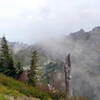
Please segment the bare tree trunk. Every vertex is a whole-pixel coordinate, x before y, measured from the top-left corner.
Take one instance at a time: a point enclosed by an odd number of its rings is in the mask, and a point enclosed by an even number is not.
[[[66,58],[66,62],[64,68],[65,75],[65,79],[66,91],[66,95],[67,97],[71,97],[72,95],[71,82],[71,67],[70,54],[68,54],[68,56]]]

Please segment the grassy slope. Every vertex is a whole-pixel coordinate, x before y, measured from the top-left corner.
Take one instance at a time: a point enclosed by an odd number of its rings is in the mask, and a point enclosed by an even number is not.
[[[4,95],[13,96],[15,98],[22,97],[20,98],[31,97],[39,98],[43,100],[51,100],[49,96],[47,96],[49,95],[37,89],[32,87],[32,86],[25,85],[24,83],[17,81],[12,78],[7,77],[4,75],[0,75],[0,85],[1,83],[0,88],[0,94]],[[7,100],[5,98],[4,100]],[[4,99],[0,99],[1,100],[2,100]]]
[[[57,99],[60,98],[58,94],[58,96],[53,96],[57,94],[51,94],[54,95],[50,97],[50,94],[46,94],[48,93],[41,91],[43,90],[38,89],[38,88],[27,85],[22,82],[17,81],[12,78],[8,77],[7,77],[4,75],[0,74],[0,100],[66,100],[64,99]],[[72,97],[72,99],[66,99],[69,100],[86,100],[88,99],[77,97]],[[50,98],[53,97],[53,99]],[[14,99],[11,99],[12,98]]]

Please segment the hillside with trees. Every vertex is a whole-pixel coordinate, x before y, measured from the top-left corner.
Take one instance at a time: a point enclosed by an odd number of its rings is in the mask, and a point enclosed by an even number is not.
[[[37,50],[38,50],[39,54],[39,65],[40,75],[41,73],[40,81],[45,84],[46,84],[49,82],[56,88],[60,90],[65,90],[64,79],[63,63],[65,60],[65,53],[66,51],[66,55],[69,51],[71,52],[72,68],[72,82],[73,90],[75,91],[75,95],[83,96],[88,98],[89,99],[97,100],[100,98],[98,93],[99,93],[100,82],[99,79],[99,73],[100,73],[99,69],[100,63],[99,65],[100,55],[99,57],[100,52],[99,47],[100,49],[100,44],[99,46],[100,40],[100,27],[95,27],[91,31],[85,32],[82,28],[80,31],[69,34],[71,35],[66,36],[66,35],[58,39],[52,38],[42,42],[38,43],[34,45],[31,45],[26,48],[21,50],[14,55],[16,60],[20,59],[24,67],[30,68],[29,67],[29,63],[30,65],[32,51]],[[79,92],[81,88],[81,90],[83,91]],[[59,83],[61,84],[56,84]],[[95,88],[94,86],[95,84]],[[82,84],[83,83],[85,84]]]
[[[99,96],[98,94],[100,85],[98,84],[100,83],[99,78],[99,65],[100,67],[99,61],[100,57],[99,56],[100,50],[99,52],[100,29],[99,27],[95,27],[94,29],[88,32],[86,32],[82,29],[77,32],[69,34],[71,35],[61,37],[59,40],[57,39],[52,38],[47,40],[46,42],[44,41],[40,43],[38,43],[34,45],[23,45],[23,43],[21,48],[19,44],[20,49],[17,52],[14,47],[16,47],[16,43],[12,43],[7,41],[5,37],[4,37],[0,40],[1,45],[0,50],[0,73],[1,73],[14,78],[15,79],[23,82],[23,81],[27,84],[31,85],[36,86],[36,84],[41,85],[45,85],[45,89],[49,83],[55,90],[62,92],[64,91],[65,94],[65,84],[64,69],[65,53],[64,53],[66,50],[66,55],[69,51],[71,52],[72,68],[72,84],[74,95],[77,96],[85,97],[89,99],[98,100]],[[17,46],[18,48],[18,43]],[[16,52],[13,51],[15,50]],[[94,86],[95,83],[95,88]],[[79,90],[81,89],[82,91]]]
[[[5,37],[3,37],[1,41],[0,58],[0,92],[0,100],[88,100],[82,97],[75,96],[69,97],[71,98],[66,97],[65,92],[63,92],[56,88],[51,88],[46,85],[47,83],[51,85],[49,78],[48,78],[48,82],[45,84],[40,78],[44,77],[49,77],[51,75],[47,75],[48,72],[48,74],[52,73],[55,70],[58,65],[54,64],[53,65],[54,61],[52,60],[52,63],[50,63],[51,61],[47,62],[47,64],[42,63],[42,60],[39,60],[39,54],[37,50],[34,50],[31,55],[31,59],[29,67],[29,69],[24,69],[24,68],[21,63],[21,62],[20,58],[19,61],[15,60],[14,61],[12,50],[9,48],[8,43]],[[43,69],[40,68],[43,67],[43,64],[47,66],[45,66],[47,73],[43,73]],[[52,66],[56,66],[53,68],[52,70]],[[49,65],[48,67],[47,65],[48,63]],[[48,69],[48,71],[47,70]]]

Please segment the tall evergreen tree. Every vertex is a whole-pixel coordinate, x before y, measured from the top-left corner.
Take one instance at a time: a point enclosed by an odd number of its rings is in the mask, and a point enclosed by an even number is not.
[[[35,50],[32,54],[32,58],[31,63],[29,75],[29,84],[33,86],[36,86],[37,78],[37,74],[38,60],[38,52]]]
[[[18,61],[16,65],[16,78],[20,78],[19,77],[23,72],[24,70],[20,61]]]
[[[1,45],[0,56],[0,73],[1,73],[5,74],[9,76],[13,76],[13,78],[16,73],[16,70],[14,66],[14,61],[12,55],[11,56],[9,48],[7,42],[7,41],[5,37],[3,37],[1,41]]]

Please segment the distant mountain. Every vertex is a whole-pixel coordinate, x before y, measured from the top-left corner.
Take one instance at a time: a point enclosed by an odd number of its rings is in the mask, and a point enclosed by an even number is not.
[[[77,95],[86,97],[91,100],[100,100],[100,94],[99,96],[100,90],[100,27],[96,27],[91,30],[92,31],[86,32],[82,29],[80,31],[73,33],[72,33],[68,36],[61,37],[60,40],[58,37],[58,40],[49,40],[45,42],[47,43],[42,44],[42,45],[44,49],[45,53],[47,53],[47,56],[51,57],[51,59],[59,59],[59,61],[64,62],[65,53],[66,55],[69,51],[71,53],[72,67],[72,86],[74,90],[76,96]],[[56,74],[54,70],[54,80],[52,84],[55,84],[55,88],[56,86],[59,88],[64,89],[64,79],[63,64],[61,67],[62,70],[58,70],[58,66],[56,69]],[[51,78],[53,78],[52,75]],[[62,87],[61,85],[62,83]],[[52,82],[52,79],[51,80]],[[59,83],[61,84],[58,84]]]
[[[13,52],[16,53],[23,49],[27,48],[29,45],[23,43],[15,42],[8,42],[8,43],[11,48],[12,50],[13,48]]]
[[[9,42],[8,40],[8,44],[13,51],[15,53],[19,52],[19,51],[28,47],[30,45],[18,42]],[[1,43],[1,39],[3,38],[0,38],[0,45]]]
[[[83,95],[89,98],[90,99],[95,100],[99,100],[100,98],[99,94],[97,93],[100,93],[100,78],[99,80],[100,74],[100,27],[96,27],[91,30],[92,31],[81,33],[77,32],[70,35],[70,37],[73,42],[75,46],[72,51],[73,52],[75,53],[72,53],[73,58],[72,58],[74,62],[73,61],[73,66],[71,66],[76,68],[73,68],[73,80],[72,80],[74,84],[74,88],[75,90],[75,87],[78,92],[81,88],[82,91],[80,91],[79,95],[83,96]],[[75,71],[76,69],[76,73]]]

